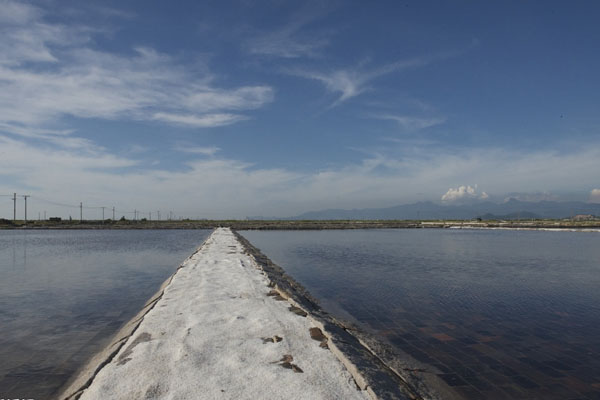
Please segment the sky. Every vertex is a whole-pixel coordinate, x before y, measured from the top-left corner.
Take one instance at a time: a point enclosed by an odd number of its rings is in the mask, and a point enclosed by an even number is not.
[[[468,201],[543,200],[600,202],[600,31],[598,2],[511,1],[507,2],[377,1],[238,1],[105,1],[101,2],[0,0],[0,217],[13,218],[12,194],[27,195],[29,219],[45,215],[79,218],[79,203],[84,205],[84,218],[101,218],[101,206],[131,218],[135,209],[145,218],[173,215],[195,218],[285,217],[319,209],[385,207],[421,201],[452,204]],[[18,218],[23,218],[24,198],[18,197]]]

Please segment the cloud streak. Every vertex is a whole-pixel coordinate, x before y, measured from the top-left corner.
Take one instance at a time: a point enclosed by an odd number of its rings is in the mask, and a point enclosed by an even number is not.
[[[186,153],[201,155],[206,156],[213,156],[222,149],[215,146],[210,146],[206,147],[196,146],[187,145],[182,143],[179,143],[173,147],[174,150],[179,152]]]
[[[334,107],[344,102],[361,94],[370,89],[368,84],[374,80],[385,75],[400,71],[425,65],[432,61],[434,57],[423,57],[398,61],[368,70],[359,67],[346,69],[341,69],[328,72],[320,72],[312,70],[298,69],[288,69],[283,72],[296,76],[321,82],[325,86],[326,90],[338,95],[337,100],[331,105]]]
[[[317,33],[314,31],[309,34],[303,32],[307,26],[322,18],[329,12],[328,7],[322,2],[310,3],[302,10],[296,13],[288,23],[277,29],[255,35],[245,40],[244,47],[248,53],[255,55],[288,59],[295,59],[303,57],[313,58],[320,55],[320,51],[324,48],[329,45],[329,39],[323,32]]]
[[[403,115],[382,114],[380,115],[374,115],[373,118],[384,120],[388,120],[395,121],[402,129],[410,132],[422,130],[431,127],[443,124],[447,120],[444,118],[422,118]]]
[[[214,114],[204,114],[199,116],[191,114],[177,114],[160,112],[153,115],[152,119],[178,125],[198,127],[199,128],[215,127],[220,126],[230,125],[243,120],[247,119],[247,117],[240,115],[224,113]]]
[[[369,83],[379,78],[389,74],[406,70],[418,68],[435,62],[454,57],[464,53],[466,49],[461,50],[456,50],[446,51],[400,60],[377,67],[367,69],[360,65],[356,67],[333,70],[325,72],[308,69],[284,69],[283,72],[292,75],[321,82],[325,86],[326,90],[338,95],[337,100],[331,105],[334,107],[371,89]],[[467,49],[479,45],[475,41]]]
[[[42,10],[29,5],[3,0],[0,9],[2,24],[0,39],[0,124],[22,127],[10,130],[12,134],[24,133],[24,127],[38,128],[59,121],[64,117],[140,120],[159,120],[169,123],[197,128],[208,128],[236,123],[249,118],[241,112],[260,108],[273,100],[273,88],[264,85],[221,88],[215,85],[215,76],[206,71],[199,74],[196,69],[186,68],[179,60],[146,47],[134,48],[130,54],[113,54],[93,49],[88,42],[93,30],[81,27],[46,23]]]

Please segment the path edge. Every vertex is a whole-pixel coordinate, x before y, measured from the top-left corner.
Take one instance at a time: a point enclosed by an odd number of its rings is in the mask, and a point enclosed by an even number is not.
[[[270,281],[270,285],[295,306],[304,310],[315,324],[320,328],[328,339],[328,344],[332,352],[352,375],[359,388],[368,392],[373,399],[390,400],[409,400],[438,399],[440,395],[430,390],[420,377],[411,376],[400,373],[379,357],[371,347],[377,340],[371,335],[334,317],[321,308],[318,302],[307,289],[291,277],[278,265],[273,262],[259,249],[253,245],[239,232],[231,229],[248,254],[265,274]]]
[[[136,331],[147,313],[151,311],[164,294],[164,291],[170,284],[179,270],[185,267],[189,260],[201,250],[214,232],[214,229],[197,248],[193,253],[189,255],[165,281],[161,285],[155,294],[150,297],[139,312],[124,325],[111,339],[108,344],[104,349],[97,353],[64,384],[58,391],[58,395],[55,399],[66,400],[78,400],[82,394],[91,384],[96,376],[104,366],[110,363],[127,341]]]

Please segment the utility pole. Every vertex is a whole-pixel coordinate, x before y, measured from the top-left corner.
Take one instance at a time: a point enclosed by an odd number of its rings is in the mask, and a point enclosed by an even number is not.
[[[114,222],[115,218],[115,208],[113,205],[112,209],[112,213],[113,217],[112,219]]]
[[[149,221],[153,220],[152,219],[152,215],[151,217],[152,212],[147,213],[149,214]]]
[[[46,220],[47,219],[46,210],[44,212],[44,220]]]
[[[82,223],[82,208],[83,210],[82,202],[80,202],[80,223]]]
[[[104,207],[100,207],[102,208],[102,224],[104,224],[104,221],[105,217],[104,219],[105,215],[104,212],[106,207],[102,206]]]
[[[138,210],[134,209],[134,220],[137,221],[137,211]]]
[[[24,211],[24,215],[25,225],[27,222],[27,198],[31,196],[29,195],[22,195],[22,196],[24,199],[24,203],[25,207]]]
[[[157,215],[158,219],[157,217],[158,221],[160,221],[160,211],[157,211]]]
[[[13,221],[16,221],[16,201],[17,195],[15,192],[13,195],[14,211],[13,217]]]

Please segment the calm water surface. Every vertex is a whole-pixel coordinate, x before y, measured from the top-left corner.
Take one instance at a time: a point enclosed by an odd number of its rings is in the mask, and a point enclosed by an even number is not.
[[[358,322],[398,348],[426,365],[457,392],[468,399],[600,399],[600,233],[411,229],[407,230],[388,230],[281,232],[245,231],[243,235],[306,287],[333,313]]]
[[[102,348],[116,331],[139,311],[146,301],[176,269],[180,263],[200,245],[210,232],[203,230],[91,230],[87,231],[0,231],[0,318],[2,329],[0,337],[0,397],[46,399],[58,390],[65,382],[89,357]]]

